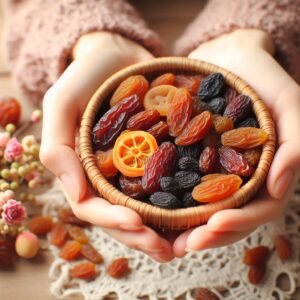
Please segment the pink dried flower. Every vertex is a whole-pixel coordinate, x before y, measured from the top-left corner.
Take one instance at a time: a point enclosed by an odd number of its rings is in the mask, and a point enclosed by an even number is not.
[[[26,211],[23,205],[19,202],[13,199],[9,199],[4,205],[3,208],[2,217],[6,224],[9,225],[18,224],[24,220],[26,216]]]
[[[15,195],[13,191],[12,190],[8,190],[4,192],[0,192],[0,211],[2,210],[4,205],[8,200],[13,199]]]
[[[3,148],[4,149],[9,141],[10,137],[8,133],[6,132],[1,132],[0,135],[0,148]]]
[[[10,139],[5,149],[4,156],[5,160],[9,161],[10,162],[17,158],[21,156],[23,152],[23,148],[21,144],[19,142],[16,137],[12,137],[14,138]]]

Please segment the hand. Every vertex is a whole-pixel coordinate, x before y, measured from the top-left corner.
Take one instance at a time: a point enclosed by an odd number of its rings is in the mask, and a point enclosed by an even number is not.
[[[75,151],[75,138],[82,114],[90,98],[97,88],[104,80],[117,71],[131,64],[152,58],[152,55],[139,45],[119,35],[106,32],[97,32],[85,35],[80,38],[73,50],[73,61],[53,86],[49,89],[44,98],[43,106],[44,114],[44,121],[42,133],[41,160],[45,166],[59,178],[66,197],[76,216],[83,220],[104,228],[114,237],[129,247],[141,250],[157,260],[162,261],[167,261],[173,258],[171,245],[154,231],[144,226],[140,217],[135,211],[125,207],[111,204],[105,200],[96,196],[93,190],[87,182],[85,174],[79,159]]]
[[[269,172],[266,183],[266,188],[262,189],[255,199],[240,209],[227,209],[216,213],[209,219],[207,224],[184,232],[174,242],[173,249],[176,256],[181,257],[185,255],[186,251],[192,251],[223,246],[237,241],[247,236],[260,225],[274,220],[282,215],[288,201],[290,193],[294,190],[299,173],[300,159],[300,89],[296,82],[288,75],[272,56],[274,52],[274,46],[272,41],[266,33],[256,30],[237,30],[201,45],[188,56],[191,58],[204,60],[228,69],[249,83],[265,102],[271,113],[277,127],[278,148]]]

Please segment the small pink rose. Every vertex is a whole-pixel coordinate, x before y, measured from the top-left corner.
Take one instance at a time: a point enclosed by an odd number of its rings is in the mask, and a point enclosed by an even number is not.
[[[10,137],[8,133],[6,132],[1,132],[0,135],[0,148],[3,148],[4,149],[9,141]]]
[[[25,219],[26,215],[26,211],[23,205],[19,202],[13,199],[9,199],[3,206],[3,208],[2,217],[6,224],[10,225],[22,223],[21,222]]]
[[[4,156],[5,160],[9,161],[10,162],[21,156],[23,152],[23,148],[21,144],[19,142],[15,136],[14,138],[10,139],[5,149]]]

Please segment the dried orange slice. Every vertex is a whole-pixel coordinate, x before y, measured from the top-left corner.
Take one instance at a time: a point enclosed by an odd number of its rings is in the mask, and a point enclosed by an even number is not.
[[[146,94],[144,98],[144,106],[146,110],[152,110],[156,109],[162,116],[167,116],[167,113],[169,109],[171,103],[177,90],[177,88],[173,86],[169,85],[160,85],[150,89]]]
[[[131,131],[122,134],[118,138],[115,143],[113,150],[113,162],[116,168],[124,175],[130,177],[138,177],[144,175],[144,169],[147,159],[157,150],[158,146],[156,140],[150,133],[143,131]]]

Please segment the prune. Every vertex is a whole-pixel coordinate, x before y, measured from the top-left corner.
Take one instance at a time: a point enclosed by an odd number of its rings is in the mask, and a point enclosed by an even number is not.
[[[144,130],[144,131],[148,129],[159,121],[161,117],[158,111],[156,110],[149,110],[145,111],[142,111],[133,116],[128,120],[127,125],[127,129],[134,130]]]
[[[200,156],[199,163],[199,168],[202,173],[207,174],[213,172],[216,166],[218,160],[218,156],[217,149],[213,147],[209,146],[205,147]]]
[[[149,199],[152,204],[158,207],[169,209],[174,208],[178,208],[182,207],[182,204],[180,200],[174,195],[170,193],[162,192],[156,192],[152,194]]]
[[[225,132],[233,129],[234,127],[234,126],[233,122],[231,118],[225,116],[215,115],[213,117],[213,126],[216,132],[216,133],[221,134]]]
[[[183,207],[187,208],[190,207],[198,206],[199,204],[199,202],[195,201],[193,197],[192,198],[192,193],[190,192],[185,192],[181,199],[183,203]]]
[[[198,98],[205,101],[221,95],[225,88],[225,84],[224,77],[221,73],[213,73],[205,78],[201,83],[198,92]]]
[[[137,199],[142,199],[146,196],[145,195],[142,185],[142,181],[141,177],[127,177],[123,175],[121,175],[119,179],[119,182],[121,189],[122,192],[130,197]]]
[[[119,102],[106,112],[95,125],[92,133],[94,146],[95,150],[101,149],[102,150],[107,150],[115,142],[117,138],[124,129],[129,118],[134,115],[142,109],[138,95],[133,95]]]
[[[175,195],[181,192],[181,188],[178,182],[172,177],[162,177],[160,180],[160,184],[162,191],[169,193],[171,193]]]
[[[215,114],[221,114],[223,113],[225,108],[227,104],[225,98],[220,97],[214,98],[205,104],[207,109],[208,110]]]
[[[224,116],[230,117],[233,121],[235,123],[237,123],[243,120],[248,115],[251,110],[252,104],[250,96],[240,95],[233,99],[232,99],[225,109],[224,114]]]
[[[241,122],[236,125],[237,128],[248,127],[260,128],[259,127],[258,123],[255,118],[250,117],[248,118],[247,118]]]
[[[192,144],[194,145],[186,146],[177,146],[178,153],[180,157],[188,157],[196,159],[198,159],[201,151],[201,145],[199,144]]]
[[[196,172],[186,171],[180,171],[176,172],[174,177],[175,179],[179,184],[181,188],[187,190],[192,188],[200,182],[200,176]]]
[[[148,132],[154,136],[158,143],[164,142],[165,141],[170,137],[169,134],[169,128],[166,122],[162,121],[159,122],[151,127],[152,128],[148,129]]]
[[[162,177],[171,176],[175,173],[178,158],[178,154],[175,145],[169,142],[165,142],[160,145],[159,149],[150,156],[146,164],[144,174],[142,178],[142,186],[144,190],[147,194],[152,194],[160,189],[160,180]]]
[[[161,85],[174,85],[175,77],[175,75],[171,73],[166,73],[154,79],[151,83],[151,88],[154,87]]]
[[[186,171],[190,171],[199,172],[199,165],[197,160],[193,158],[189,157],[181,157],[178,162],[178,166],[179,170]]]

